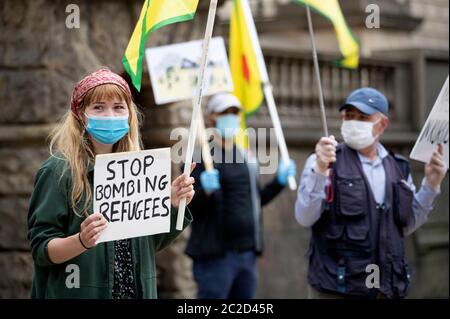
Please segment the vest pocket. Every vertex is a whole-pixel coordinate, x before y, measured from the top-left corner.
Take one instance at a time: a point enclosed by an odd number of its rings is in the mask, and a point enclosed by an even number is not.
[[[328,229],[326,236],[327,239],[335,240],[343,238],[347,241],[364,241],[368,238],[369,226],[367,225],[331,225]],[[345,229],[345,238],[343,235]]]
[[[411,217],[412,211],[412,206],[414,194],[413,193],[405,181],[401,179],[401,181],[394,182],[393,187],[394,204],[393,206],[394,216],[396,221],[399,225],[403,227],[408,225]]]
[[[365,207],[366,199],[365,186],[362,178],[358,177],[352,178],[337,178],[337,193],[338,197],[339,205],[338,213],[344,216],[352,217],[361,216],[365,215]]]
[[[342,237],[344,230],[344,225],[333,225],[328,228],[328,231],[326,235],[326,238],[332,240],[336,240]]]
[[[368,238],[369,229],[369,225],[333,225],[329,227],[325,236],[328,243],[328,251],[337,256],[346,257],[362,257],[370,255],[370,242]]]
[[[369,227],[368,225],[347,225],[346,228],[346,234],[347,238],[351,241],[358,241],[358,242],[362,241],[366,241],[367,237],[368,237]]]
[[[394,297],[398,298],[402,298],[406,296],[410,283],[411,278],[411,274],[408,266],[404,260],[394,260],[392,263],[392,277],[393,291]]]
[[[334,280],[335,290],[339,292],[351,295],[366,295],[370,291],[366,286],[367,273],[366,270],[367,265],[369,264],[367,260],[363,259],[348,259],[341,263],[337,261],[333,262],[326,262],[324,267],[328,273]]]

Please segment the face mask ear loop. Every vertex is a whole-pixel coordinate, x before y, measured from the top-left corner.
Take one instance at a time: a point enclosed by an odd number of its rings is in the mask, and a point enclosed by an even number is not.
[[[381,120],[381,119],[380,117],[377,121],[373,122],[372,128],[372,132],[374,127],[377,123],[378,124]],[[377,140],[375,139],[379,138],[380,134],[376,134],[378,135],[374,136],[374,140]],[[372,133],[373,135],[373,132]]]
[[[83,127],[84,128],[83,135],[87,132],[87,123],[84,123],[83,119],[82,119],[80,115],[79,119],[81,123],[81,124]],[[84,111],[83,113],[87,120],[89,119],[89,117]]]

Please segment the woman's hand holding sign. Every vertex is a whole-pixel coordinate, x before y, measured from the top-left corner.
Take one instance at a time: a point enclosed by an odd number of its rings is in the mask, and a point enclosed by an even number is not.
[[[61,264],[79,255],[88,249],[97,246],[96,242],[100,235],[107,225],[106,219],[100,213],[95,213],[86,218],[80,225],[80,232],[65,238],[55,238],[49,241],[48,246],[48,255],[51,262],[55,264]]]
[[[96,246],[96,242],[102,232],[107,226],[107,222],[105,218],[99,213],[94,213],[88,217],[81,223],[80,228],[79,239],[82,246],[86,249],[88,249]]]
[[[195,179],[186,175],[182,174],[177,178],[173,181],[171,189],[171,201],[173,207],[178,208],[181,199],[186,197],[186,204],[190,203],[195,193],[193,186]],[[191,174],[194,169],[197,163],[191,163]]]

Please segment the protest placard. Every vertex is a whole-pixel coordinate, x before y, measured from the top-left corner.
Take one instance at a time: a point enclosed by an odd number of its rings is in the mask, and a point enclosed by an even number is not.
[[[108,226],[98,239],[97,243],[169,232],[170,228],[171,190],[171,172],[170,149],[164,148],[134,152],[128,152],[97,155],[94,171],[94,211],[103,215],[108,222]]]
[[[423,128],[415,145],[410,155],[411,158],[422,162],[428,163],[430,160],[437,144],[444,144],[444,160],[448,168],[449,162],[449,147],[448,143],[449,137],[449,79],[448,77],[436,101]]]
[[[169,45],[146,49],[146,56],[151,82],[156,104],[162,104],[179,101],[192,99],[194,95],[198,79],[198,74],[203,41],[200,40]],[[233,82],[231,76],[224,40],[220,37],[211,38],[211,44],[210,48],[211,52],[206,71],[205,80],[204,96],[208,96],[221,92],[229,92],[233,91]]]

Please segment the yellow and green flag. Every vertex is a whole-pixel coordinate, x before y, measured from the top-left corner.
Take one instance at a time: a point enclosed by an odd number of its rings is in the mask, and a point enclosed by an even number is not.
[[[293,0],[294,2],[309,6],[312,9],[331,21],[334,26],[339,44],[340,50],[344,58],[340,61],[340,65],[347,68],[357,68],[359,64],[359,46],[358,42],[347,24],[338,1],[339,0]]]
[[[248,25],[252,21],[246,21],[242,6],[241,0],[233,0],[232,11],[230,23],[230,38],[229,53],[230,65],[234,86],[234,93],[241,103],[243,108],[241,126],[242,130],[246,128],[246,123],[245,118],[258,110],[262,102],[264,97],[262,89],[262,82],[257,62],[256,54],[251,41]],[[242,133],[236,136],[236,143],[241,146],[247,148],[247,136]]]
[[[142,62],[145,52],[145,44],[149,34],[158,29],[169,24],[191,20],[195,14],[199,0],[146,0],[141,11],[140,16],[129,42],[122,60],[124,66],[131,78],[133,84],[140,92],[142,75]]]

